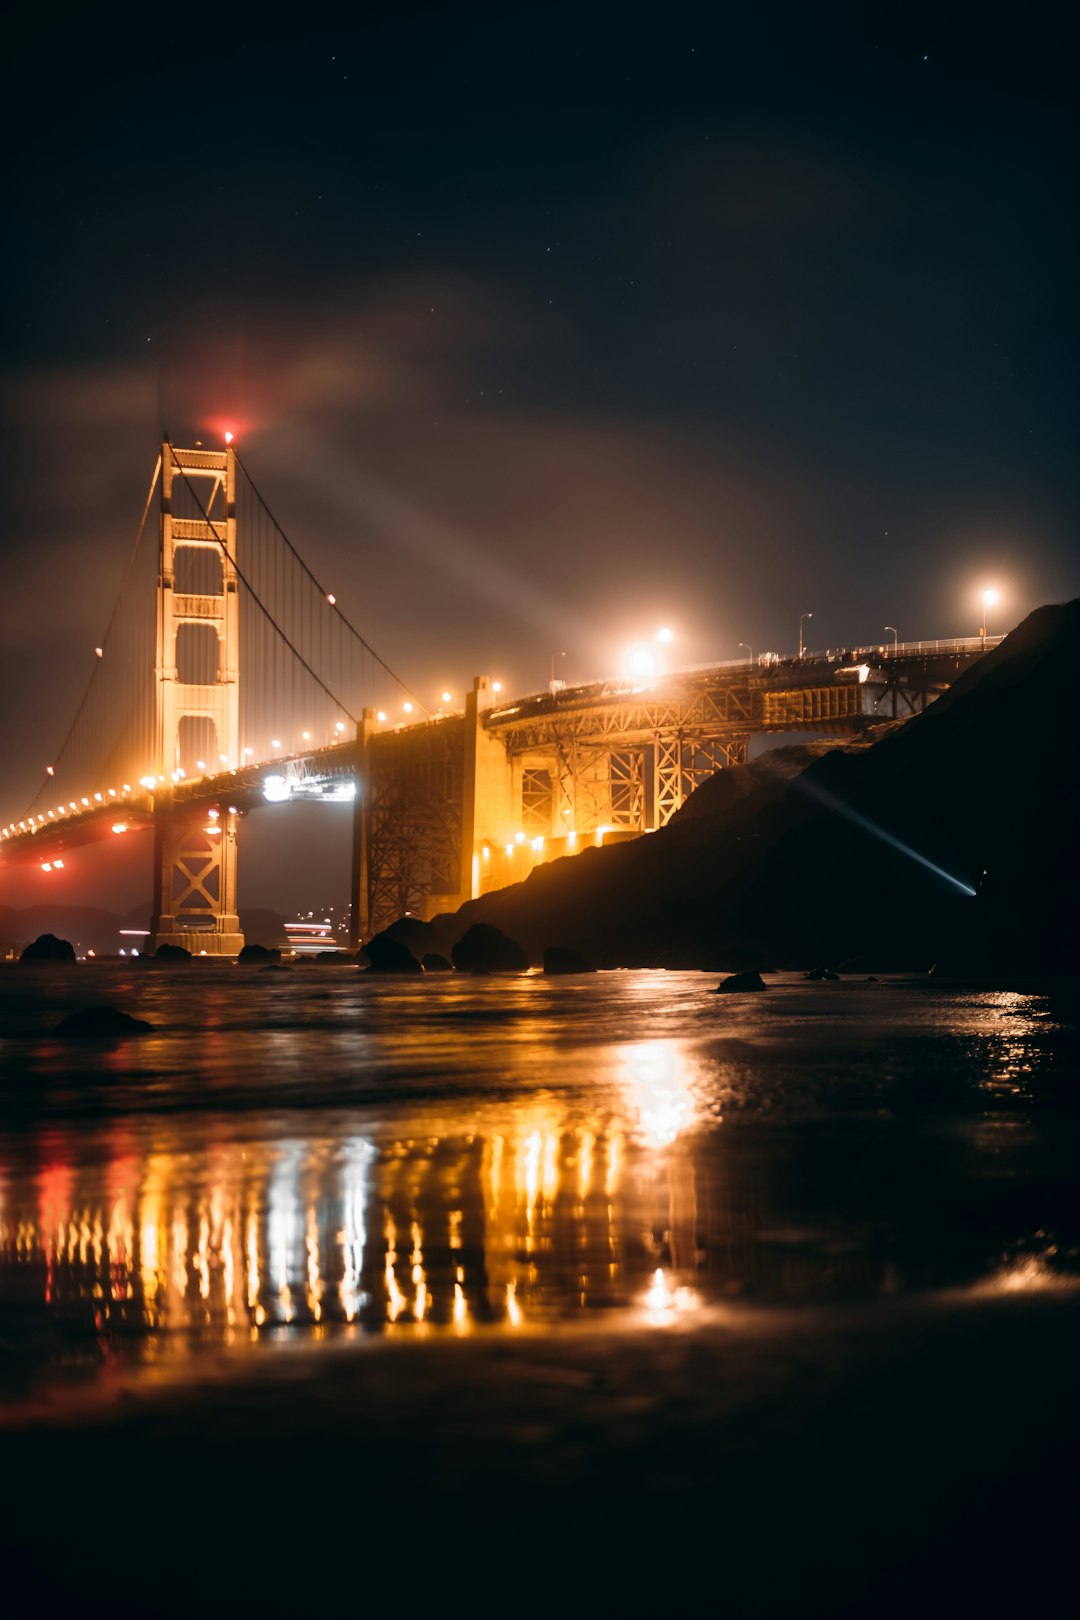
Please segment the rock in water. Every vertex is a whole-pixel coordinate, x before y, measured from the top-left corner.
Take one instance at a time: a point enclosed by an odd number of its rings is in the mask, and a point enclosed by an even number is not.
[[[86,1008],[65,1018],[57,1027],[56,1033],[69,1037],[103,1038],[150,1032],[154,1026],[148,1022],[132,1017],[116,1007],[107,1004]]]
[[[453,963],[444,956],[436,952],[429,952],[422,957],[422,965],[426,972],[453,972]]]
[[[561,975],[594,972],[596,968],[583,954],[571,948],[554,946],[543,949],[543,972],[547,975]]]
[[[473,973],[510,972],[525,972],[529,966],[528,955],[520,944],[490,924],[478,923],[470,927],[452,948],[453,964],[459,970]]]
[[[716,993],[736,993],[758,991],[763,991],[768,988],[759,974],[755,972],[745,972],[731,975],[724,979],[716,989]]]
[[[37,962],[52,963],[74,963],[76,959],[74,949],[69,941],[60,939],[51,933],[47,933],[40,936],[23,950],[19,958],[20,962],[33,963]]]
[[[257,964],[261,965],[280,962],[281,952],[276,948],[269,948],[257,943],[251,943],[243,946],[237,958],[237,962],[242,965]]]
[[[187,948],[168,943],[164,943],[155,950],[153,958],[155,962],[177,962],[188,961],[192,960],[192,954]]]
[[[833,981],[838,981],[840,977],[838,973],[825,967],[817,967],[805,973],[804,978],[808,981],[818,982]]]
[[[377,974],[420,975],[424,970],[413,954],[404,944],[384,933],[379,933],[367,942],[365,949],[369,964],[368,971]]]

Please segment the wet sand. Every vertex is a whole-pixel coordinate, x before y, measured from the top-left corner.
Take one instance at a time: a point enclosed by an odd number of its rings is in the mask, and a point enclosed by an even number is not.
[[[4,1422],[1,1538],[7,1566],[26,1570],[38,1602],[77,1601],[80,1614],[292,1613],[380,1596],[406,1614],[434,1608],[582,1613],[705,1605],[740,1615],[1047,1612],[1056,1584],[1071,1576],[1075,1524],[1080,1310],[1072,1288],[961,1296],[827,1311],[719,1311],[694,1326],[474,1337],[453,1343],[371,1341],[288,1348],[276,1355],[224,1356],[192,1378],[124,1376],[91,1401],[55,1395]]]

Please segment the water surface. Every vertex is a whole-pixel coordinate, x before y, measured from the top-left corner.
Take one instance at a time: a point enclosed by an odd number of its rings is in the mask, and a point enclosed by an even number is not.
[[[1080,1273],[1076,987],[1060,983],[1005,989],[898,980],[813,984],[777,975],[766,994],[717,997],[715,975],[625,972],[575,977],[373,979],[350,969],[249,970],[213,964],[170,971],[100,963],[66,971],[14,968],[0,973],[0,1326],[8,1400],[58,1379],[92,1385],[118,1365],[199,1368],[200,1358],[254,1345],[260,1352],[319,1338],[386,1336],[403,1342],[530,1331],[552,1337],[581,1322],[690,1331],[720,1309],[765,1310],[1066,1286]],[[54,1030],[66,1013],[105,1000],[152,1022],[153,1034],[104,1042],[63,1041]]]

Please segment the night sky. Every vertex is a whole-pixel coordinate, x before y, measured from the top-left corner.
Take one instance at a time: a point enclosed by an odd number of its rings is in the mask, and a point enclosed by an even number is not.
[[[288,531],[382,655],[428,700],[486,670],[517,691],[545,685],[555,651],[569,679],[616,673],[622,647],[670,623],[686,663],[796,646],[800,613],[812,610],[815,648],[875,641],[977,633],[983,585],[1000,589],[997,630],[1080,589],[1075,481],[1074,63],[1050,12],[931,8],[430,6],[364,6],[342,27],[297,8],[288,27],[244,8],[180,14],[36,11],[9,35],[0,620],[5,815],[22,810],[68,726],[119,583],[162,428],[179,444],[234,428],[245,460]]]

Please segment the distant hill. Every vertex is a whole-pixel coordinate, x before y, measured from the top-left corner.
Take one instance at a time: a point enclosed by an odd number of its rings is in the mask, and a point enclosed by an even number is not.
[[[116,955],[121,945],[140,947],[142,942],[136,938],[125,940],[120,936],[123,929],[148,929],[152,905],[147,901],[123,916],[107,910],[58,904],[17,909],[0,906],[0,957],[21,949],[43,933],[50,932],[71,942],[80,954],[92,949],[96,955]],[[283,937],[285,919],[275,912],[261,908],[242,908],[240,915],[242,931],[249,942],[277,945]]]
[[[280,947],[285,938],[285,917],[281,914],[265,908],[241,907],[239,912],[241,929],[248,944],[260,944],[268,948]]]
[[[70,906],[61,903],[18,909],[0,906],[0,955],[13,949],[17,952],[42,934],[48,932],[70,941],[81,954],[91,949],[97,954],[115,954],[122,942],[119,936],[120,928],[146,926],[111,912],[95,908]]]
[[[867,969],[940,967],[957,973],[1078,971],[1080,956],[1075,919],[1080,893],[1072,746],[1080,695],[1080,601],[1038,609],[923,714],[867,745],[817,743],[775,751],[707,782],[666,829],[626,844],[583,852],[535,870],[526,882],[474,901],[426,927],[407,920],[392,930],[415,946],[445,950],[475,921],[490,922],[521,941],[535,960],[552,943],[576,948],[603,964],[737,967],[847,963]]]

